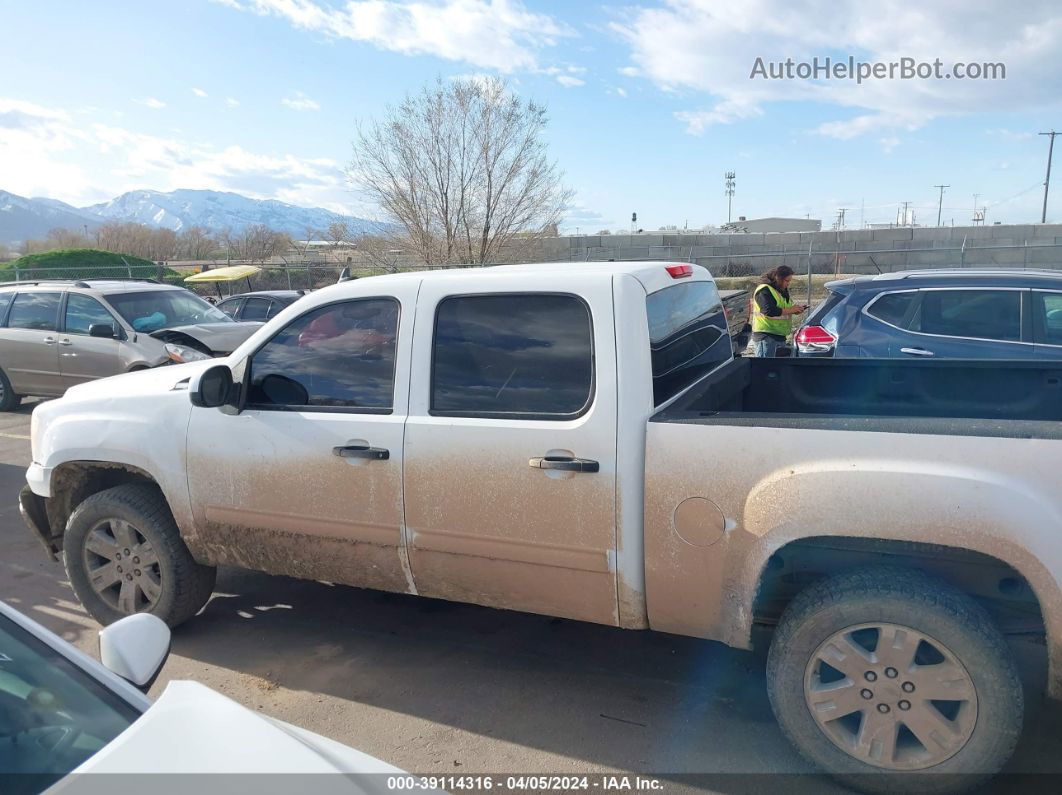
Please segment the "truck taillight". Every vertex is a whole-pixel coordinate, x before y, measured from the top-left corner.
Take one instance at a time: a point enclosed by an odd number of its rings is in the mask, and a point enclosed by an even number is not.
[[[666,270],[670,276],[674,279],[689,277],[693,274],[693,269],[692,265],[673,265],[671,266],[666,266]]]
[[[793,339],[801,352],[824,352],[832,350],[837,341],[836,336],[822,326],[810,325],[799,328]]]

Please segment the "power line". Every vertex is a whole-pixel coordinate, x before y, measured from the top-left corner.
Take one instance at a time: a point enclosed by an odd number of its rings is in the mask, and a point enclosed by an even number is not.
[[[1046,223],[1046,213],[1052,160],[1054,137],[1058,134],[1055,130],[1048,132],[1040,132],[1039,135],[1044,135],[1049,136],[1049,151],[1048,155],[1046,175],[1044,183],[1044,193],[1041,223]]]

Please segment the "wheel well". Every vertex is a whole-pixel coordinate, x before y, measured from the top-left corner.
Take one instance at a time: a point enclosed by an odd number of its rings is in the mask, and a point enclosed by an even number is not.
[[[79,504],[92,495],[115,486],[131,483],[146,484],[158,489],[157,482],[146,472],[130,465],[93,461],[65,463],[56,468],[51,478],[51,492],[53,496],[46,501],[46,511],[52,540],[58,549],[62,549],[64,532],[70,515]]]
[[[789,543],[778,550],[770,557],[762,572],[753,608],[753,623],[770,626],[776,624],[789,601],[807,585],[826,576],[877,563],[885,563],[916,569],[949,583],[972,597],[986,608],[998,627],[1006,634],[1044,635],[1045,629],[1041,608],[1036,594],[1020,573],[1003,561],[978,552],[934,544],[847,537],[813,537]]]

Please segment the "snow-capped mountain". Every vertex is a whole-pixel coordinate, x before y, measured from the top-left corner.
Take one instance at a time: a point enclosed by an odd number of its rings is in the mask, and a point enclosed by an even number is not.
[[[49,199],[25,198],[0,189],[0,242],[9,243],[24,240],[44,238],[50,229],[59,228],[84,231],[86,227],[90,232],[102,224],[103,220],[93,214],[56,200]]]
[[[78,208],[53,199],[41,198],[28,199],[0,190],[0,242],[13,242],[44,237],[49,230],[56,227],[77,230],[87,227],[89,232],[108,221],[133,222],[180,231],[191,226],[201,226],[216,232],[226,228],[237,233],[251,225],[264,224],[272,229],[285,232],[297,239],[325,237],[330,223],[345,222],[353,235],[379,230],[382,226],[376,222],[319,208],[305,208],[273,200],[257,200],[233,193],[204,190],[180,189],[166,193],[148,190],[131,191],[104,203]]]
[[[342,215],[320,208],[305,208],[273,200],[256,200],[233,193],[204,190],[179,189],[168,193],[146,190],[128,192],[108,202],[83,208],[104,219],[136,222],[179,231],[190,226],[201,226],[214,230],[229,228],[236,232],[254,224],[263,224],[275,230],[286,232],[297,238],[305,238],[309,229],[315,237],[323,237],[332,222],[346,222],[354,234],[375,228],[373,221]]]

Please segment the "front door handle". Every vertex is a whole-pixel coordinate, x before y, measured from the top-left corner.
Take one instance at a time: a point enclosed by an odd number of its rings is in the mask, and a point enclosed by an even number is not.
[[[56,337],[48,336],[42,339],[43,343],[48,345],[52,345],[56,344]]]
[[[587,459],[567,457],[543,456],[529,459],[529,466],[537,469],[593,473],[599,471],[600,466],[598,461]]]
[[[926,357],[931,357],[935,355],[932,351],[920,348],[913,348],[905,347],[900,349],[900,353],[911,355]]]
[[[371,447],[367,445],[349,445],[347,446],[337,446],[332,448],[333,454],[339,457],[346,458],[365,458],[373,460],[389,460],[389,450],[382,448]]]
[[[73,344],[71,340],[67,338],[63,338],[58,341],[59,346],[60,345],[66,346],[70,346]]]

